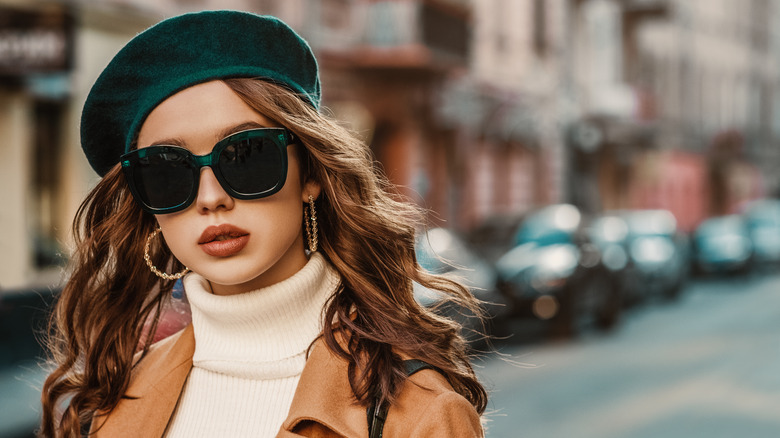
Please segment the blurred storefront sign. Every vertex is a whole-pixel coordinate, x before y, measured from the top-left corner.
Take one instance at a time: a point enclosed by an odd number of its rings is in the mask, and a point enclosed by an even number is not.
[[[64,9],[27,10],[15,9],[7,7],[0,7],[0,75],[7,76],[22,76],[37,73],[52,73],[68,71],[72,68],[73,38],[73,18]]]

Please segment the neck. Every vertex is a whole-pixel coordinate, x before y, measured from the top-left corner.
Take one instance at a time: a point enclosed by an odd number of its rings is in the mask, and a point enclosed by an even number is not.
[[[339,281],[338,275],[320,254],[314,253],[304,267],[287,279],[267,287],[236,295],[228,296],[213,295],[207,280],[196,274],[191,274],[184,278],[185,291],[191,304],[196,343],[194,362],[196,366],[207,367],[233,366],[237,363],[264,363],[287,360],[302,355],[322,330],[324,305],[333,293]]]
[[[247,281],[236,284],[228,285],[219,284],[214,282],[209,282],[213,294],[218,295],[235,295],[268,287],[281,282],[291,277],[302,269],[307,264],[308,260],[304,250],[302,237],[299,236],[295,242],[279,260],[271,267],[260,275]]]

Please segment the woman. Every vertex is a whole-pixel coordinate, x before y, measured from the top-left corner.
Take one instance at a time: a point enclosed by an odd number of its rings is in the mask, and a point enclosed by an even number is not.
[[[487,396],[470,366],[457,325],[420,307],[412,296],[412,281],[443,291],[462,304],[476,309],[474,301],[462,285],[422,272],[414,256],[415,209],[392,199],[383,189],[386,183],[375,174],[368,148],[319,112],[320,87],[316,62],[307,43],[276,18],[232,11],[210,11],[170,18],[138,35],[111,61],[92,88],[82,115],[82,145],[89,161],[102,178],[80,208],[74,223],[77,245],[73,273],[60,298],[53,319],[52,352],[57,367],[44,383],[43,398],[43,436],[75,436],[88,430],[97,436],[380,436],[479,436]],[[184,330],[152,346],[159,320],[169,303],[172,286],[181,276],[192,310],[192,323]]]

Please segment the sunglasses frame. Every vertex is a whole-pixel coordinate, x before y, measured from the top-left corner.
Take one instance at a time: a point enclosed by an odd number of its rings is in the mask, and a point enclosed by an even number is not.
[[[232,134],[216,143],[209,154],[203,155],[195,155],[186,148],[170,145],[154,145],[133,150],[122,155],[120,160],[123,171],[133,197],[144,210],[152,214],[165,214],[177,212],[187,208],[197,199],[201,169],[206,166],[211,169],[222,188],[233,198],[245,200],[258,199],[270,196],[278,192],[283,187],[287,177],[288,163],[286,148],[290,145],[298,142],[298,138],[290,131],[284,128],[256,128],[242,131]],[[265,191],[252,193],[243,193],[233,189],[227,181],[218,165],[220,156],[226,147],[237,142],[260,137],[268,139],[278,148],[281,159],[281,174],[279,179],[273,187]],[[185,201],[171,207],[159,208],[148,205],[144,202],[136,183],[133,168],[142,158],[166,152],[174,152],[178,154],[182,154],[190,165],[194,181],[192,190]]]

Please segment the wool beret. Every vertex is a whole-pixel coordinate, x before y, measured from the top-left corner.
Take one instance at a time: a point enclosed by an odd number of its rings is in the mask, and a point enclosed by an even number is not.
[[[81,143],[90,165],[102,177],[118,162],[121,155],[129,150],[146,117],[162,101],[187,87],[212,80],[241,77],[261,78],[287,87],[318,110],[320,101],[320,86],[317,63],[309,45],[287,25],[277,18],[244,12],[223,10],[191,13],[167,19],[140,33],[121,49],[99,76],[86,99],[81,118]]]

